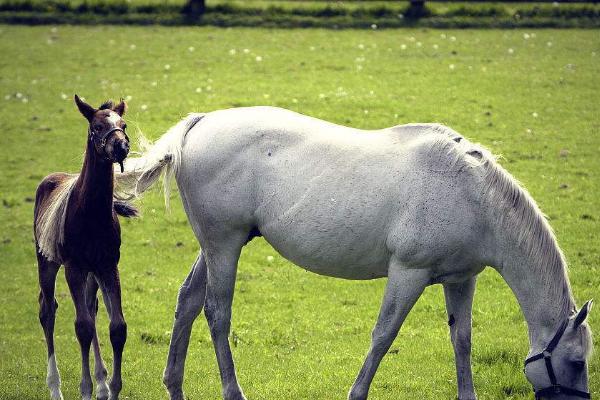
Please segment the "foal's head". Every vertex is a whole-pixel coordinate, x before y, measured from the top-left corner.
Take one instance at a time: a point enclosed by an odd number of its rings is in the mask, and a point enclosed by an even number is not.
[[[591,331],[585,321],[591,308],[592,301],[588,301],[578,313],[572,315],[557,332],[539,355],[532,357],[526,361],[525,372],[527,378],[532,384],[536,393],[536,398],[559,400],[587,398],[588,384],[588,378],[587,361],[592,350]]]
[[[75,101],[81,113],[89,122],[88,136],[88,140],[92,145],[97,155],[114,163],[119,163],[123,173],[123,161],[127,157],[129,150],[129,139],[126,133],[126,124],[122,117],[127,108],[126,103],[122,100],[115,106],[112,101],[105,102],[97,110],[88,104],[75,95]]]

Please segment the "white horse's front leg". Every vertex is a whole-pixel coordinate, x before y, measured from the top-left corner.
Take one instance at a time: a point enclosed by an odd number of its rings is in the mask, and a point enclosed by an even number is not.
[[[200,254],[186,279],[180,288],[177,303],[167,363],[163,376],[163,381],[168,391],[171,400],[184,400],[182,387],[185,363],[193,323],[201,311],[204,304],[206,289],[206,263],[203,255]]]
[[[475,393],[472,376],[470,354],[471,356],[471,331],[472,305],[476,282],[476,278],[474,277],[464,282],[455,284],[444,284],[444,290],[446,301],[446,305],[448,316],[448,322],[455,356],[458,390],[458,398],[461,400],[473,400],[477,398]]]
[[[222,384],[222,392],[224,400],[242,400],[246,399],[238,383],[233,359],[228,339],[231,322],[231,309],[233,298],[238,258],[242,243],[239,247],[222,251],[217,254],[207,252],[207,283],[205,305],[205,315],[208,322],[220,372]]]
[[[395,261],[391,261],[388,273],[388,280],[378,320],[372,333],[372,343],[363,365],[348,395],[349,400],[362,400],[367,398],[370,385],[378,367],[382,359],[395,339],[402,324],[409,312],[428,284],[430,279],[430,270],[416,269],[407,269]]]

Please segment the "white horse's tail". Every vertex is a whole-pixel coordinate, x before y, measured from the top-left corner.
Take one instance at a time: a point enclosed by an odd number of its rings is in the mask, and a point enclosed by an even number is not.
[[[141,135],[140,144],[143,150],[141,157],[128,158],[125,163],[125,173],[115,172],[115,198],[127,200],[139,197],[144,192],[149,189],[159,178],[164,170],[164,177],[163,182],[164,186],[165,204],[169,207],[171,180],[178,170],[181,162],[181,152],[186,134],[203,118],[205,114],[192,113],[171,128],[153,144]]]

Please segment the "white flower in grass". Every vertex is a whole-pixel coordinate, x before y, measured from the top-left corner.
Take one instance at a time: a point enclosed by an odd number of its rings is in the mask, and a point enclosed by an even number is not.
[[[319,99],[323,99],[327,96],[325,94],[321,93],[319,95]]]
[[[553,43],[549,41],[546,43],[547,47],[552,47],[553,45]]]
[[[406,44],[403,44],[400,46],[401,50],[406,50],[407,47]]]
[[[11,96],[9,95],[5,95],[4,99],[5,97],[5,100],[10,100]]]
[[[440,34],[440,38],[442,39],[446,39],[447,37],[445,33],[441,33],[443,34]]]
[[[315,46],[310,46],[309,49],[311,51],[315,51],[316,47],[315,49]]]
[[[264,95],[263,93],[263,97],[266,99],[270,98],[270,94],[265,93]]]
[[[188,51],[191,52],[192,52],[196,49],[192,46],[190,46],[189,48],[188,46]]]
[[[65,100],[69,98],[68,97],[65,93],[61,93],[61,96],[60,94],[61,99]]]
[[[365,48],[364,43],[363,45],[362,43],[358,45],[358,48],[362,50]]]
[[[364,112],[365,115],[369,114],[369,110],[365,109]]]
[[[369,94],[372,96],[375,94],[373,90],[370,90]]]
[[[141,107],[140,107],[142,111],[146,111],[148,107],[146,104],[142,104]]]
[[[591,54],[593,58],[594,57],[596,56],[596,52],[594,51],[593,50]]]
[[[203,91],[201,87],[197,87],[195,90],[196,93],[201,93]]]
[[[274,256],[270,255],[266,257],[267,262],[271,263],[272,262],[274,261]]]
[[[450,39],[450,41],[455,42],[457,40],[455,36],[451,36]]]
[[[166,70],[170,70],[171,68],[170,64],[165,64],[164,69]]]
[[[244,51],[243,52],[246,54],[247,54],[251,51],[250,50],[246,48],[242,50]]]
[[[51,28],[51,32],[54,33],[58,32],[57,31],[57,29],[58,28],[55,27]]]
[[[33,79],[31,82],[31,84],[35,85],[36,83],[37,85],[38,81],[37,79]]]
[[[532,130],[528,128],[526,129],[526,133],[531,134],[532,132]]]
[[[115,44],[115,40],[114,39],[110,39],[109,42],[110,45],[114,45]]]
[[[264,59],[260,56],[256,56],[255,59],[257,62],[260,62]]]
[[[24,99],[23,97],[21,101],[24,103],[27,103],[29,100],[28,99],[24,97]]]
[[[411,36],[410,38],[409,36],[409,41],[414,42],[415,41],[415,37]]]
[[[417,42],[416,45],[417,47],[421,47],[422,45],[422,43],[421,42]]]
[[[157,86],[157,82],[155,81],[154,80],[151,84],[151,86],[156,87]]]
[[[438,44],[433,44],[433,49],[437,50],[439,48]]]
[[[455,65],[454,64],[450,64],[449,67],[450,70],[454,70],[455,69]]]
[[[514,53],[514,49],[510,48],[509,47],[508,52],[509,54],[513,54]]]
[[[371,29],[376,30],[378,28],[377,24],[372,24],[371,27]]]
[[[537,112],[533,112],[532,115],[532,117],[537,118],[538,117],[538,113]]]
[[[237,53],[236,49],[230,49],[229,51],[229,55],[233,55],[232,56],[236,54]]]
[[[358,69],[359,71],[363,69],[363,67],[364,66],[360,65],[355,66],[357,67],[357,71]]]
[[[403,19],[404,17],[405,16],[401,13],[396,16],[400,19]]]
[[[212,86],[208,85],[207,85],[205,89],[207,90],[205,91],[211,91],[212,90]]]
[[[125,98],[125,102],[126,100],[127,102],[132,100],[132,96],[131,95],[127,95]]]
[[[131,49],[129,50],[134,50],[136,49],[136,45],[134,44],[130,44],[129,48]]]
[[[298,103],[298,99],[294,98],[292,100],[293,103]]]
[[[526,40],[530,39],[530,34],[528,33],[524,33],[523,36],[524,39]]]
[[[15,94],[15,97],[20,99],[21,98],[23,97],[22,93],[18,92]]]

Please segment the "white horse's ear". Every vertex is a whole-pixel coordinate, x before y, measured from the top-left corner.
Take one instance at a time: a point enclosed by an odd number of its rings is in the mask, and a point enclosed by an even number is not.
[[[588,300],[583,306],[578,313],[575,319],[574,324],[574,328],[576,328],[579,326],[586,320],[593,305],[593,300]]]

